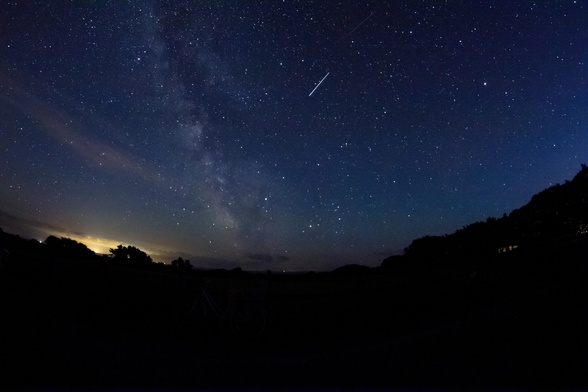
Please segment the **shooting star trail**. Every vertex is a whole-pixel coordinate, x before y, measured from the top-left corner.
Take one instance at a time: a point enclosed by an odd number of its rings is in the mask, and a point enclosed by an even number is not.
[[[309,98],[314,92],[321,84],[326,78],[329,74],[331,72],[327,72],[327,74],[322,78],[311,92],[310,91]]]
[[[342,37],[343,38],[344,38],[350,35],[362,25],[369,19],[371,18],[374,13],[373,11],[370,15],[363,20],[353,29]]]

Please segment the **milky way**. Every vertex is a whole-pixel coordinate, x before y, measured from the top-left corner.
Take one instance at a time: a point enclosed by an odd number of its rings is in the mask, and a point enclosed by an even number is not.
[[[0,228],[42,240],[50,233],[75,238],[102,252],[119,243],[136,245],[165,263],[180,255],[201,267],[235,267],[288,270],[329,269],[349,262],[376,265],[422,235],[450,233],[468,223],[511,212],[544,187],[570,179],[588,159],[587,8],[581,1],[496,3],[488,2],[417,4],[413,2],[263,2],[233,3],[170,1],[130,2],[107,1],[41,2],[10,1],[0,4]]]

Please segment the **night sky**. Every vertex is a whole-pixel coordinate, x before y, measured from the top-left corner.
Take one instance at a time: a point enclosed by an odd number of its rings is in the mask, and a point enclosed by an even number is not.
[[[398,254],[415,238],[452,232],[471,222],[501,216],[528,202],[534,193],[572,177],[588,159],[588,4],[584,1],[395,1],[391,2],[279,1],[22,1],[0,2],[0,228],[25,237],[43,240],[50,234],[76,239],[102,254],[118,244],[137,246],[162,263],[182,255],[196,267],[290,270],[328,270],[350,262],[377,266],[388,255]]]

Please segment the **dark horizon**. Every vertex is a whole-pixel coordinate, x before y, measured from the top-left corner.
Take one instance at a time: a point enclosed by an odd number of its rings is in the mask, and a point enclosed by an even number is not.
[[[352,271],[360,273],[359,267],[389,267],[392,262],[398,264],[401,256],[409,259],[403,263],[418,263],[423,260],[435,261],[441,266],[449,260],[475,264],[481,259],[495,258],[497,254],[513,251],[535,252],[543,247],[561,246],[562,239],[578,237],[567,245],[570,245],[588,232],[588,217],[585,213],[585,195],[588,191],[588,166],[581,163],[581,169],[572,179],[545,189],[532,196],[529,202],[500,217],[489,217],[484,221],[471,222],[456,231],[438,236],[425,236],[413,239],[402,253],[392,254],[385,252],[378,255],[383,259],[376,265],[370,266],[357,260],[345,263],[340,260],[331,270],[298,270],[274,269],[281,262],[290,261],[287,257],[268,254],[247,254],[237,262],[219,259],[208,260],[207,265],[202,258],[191,259],[185,253],[168,262],[152,259],[151,255],[131,245],[119,244],[110,248],[108,253],[100,253],[90,249],[84,242],[65,237],[58,238],[51,234],[45,241],[31,240],[42,244],[68,248],[72,246],[83,249],[80,258],[92,252],[93,256],[105,256],[117,258],[117,254],[127,248],[136,250],[149,259],[148,264],[156,263],[194,268],[198,270],[234,270],[255,272],[268,271],[287,273],[324,272],[343,270],[349,267],[358,267]],[[7,233],[0,227],[0,233],[6,233],[10,237],[16,233]],[[11,216],[0,211],[0,216]],[[63,245],[55,245],[61,241]],[[73,254],[67,257],[77,257]]]
[[[289,275],[273,274],[248,274],[242,271],[188,271],[180,265],[167,267],[146,263],[145,255],[92,260],[87,249],[57,238],[48,239],[45,246],[33,241],[26,246],[45,249],[42,253],[23,251],[7,252],[0,246],[0,310],[6,322],[0,323],[0,388],[15,389],[210,389],[249,388],[257,390],[374,389],[432,390],[445,389],[539,389],[576,390],[587,387],[586,289],[588,236],[582,233],[570,241],[537,244],[536,248],[465,259],[448,259],[441,253],[430,253],[431,244],[424,244],[425,257],[414,249],[402,260],[390,260],[377,269],[352,265],[327,273]],[[193,313],[194,305],[205,294],[211,299],[206,311]],[[9,236],[2,233],[3,246],[11,242]]]

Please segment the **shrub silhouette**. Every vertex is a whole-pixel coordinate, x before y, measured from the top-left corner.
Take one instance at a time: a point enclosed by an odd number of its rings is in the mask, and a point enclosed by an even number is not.
[[[191,270],[192,266],[189,260],[185,260],[181,257],[178,257],[180,258],[174,260],[171,262],[171,266],[180,270]]]
[[[135,247],[131,246],[126,246],[118,245],[117,249],[109,249],[111,254],[111,258],[115,261],[127,266],[138,267],[149,267],[152,263],[151,257],[141,250]]]

